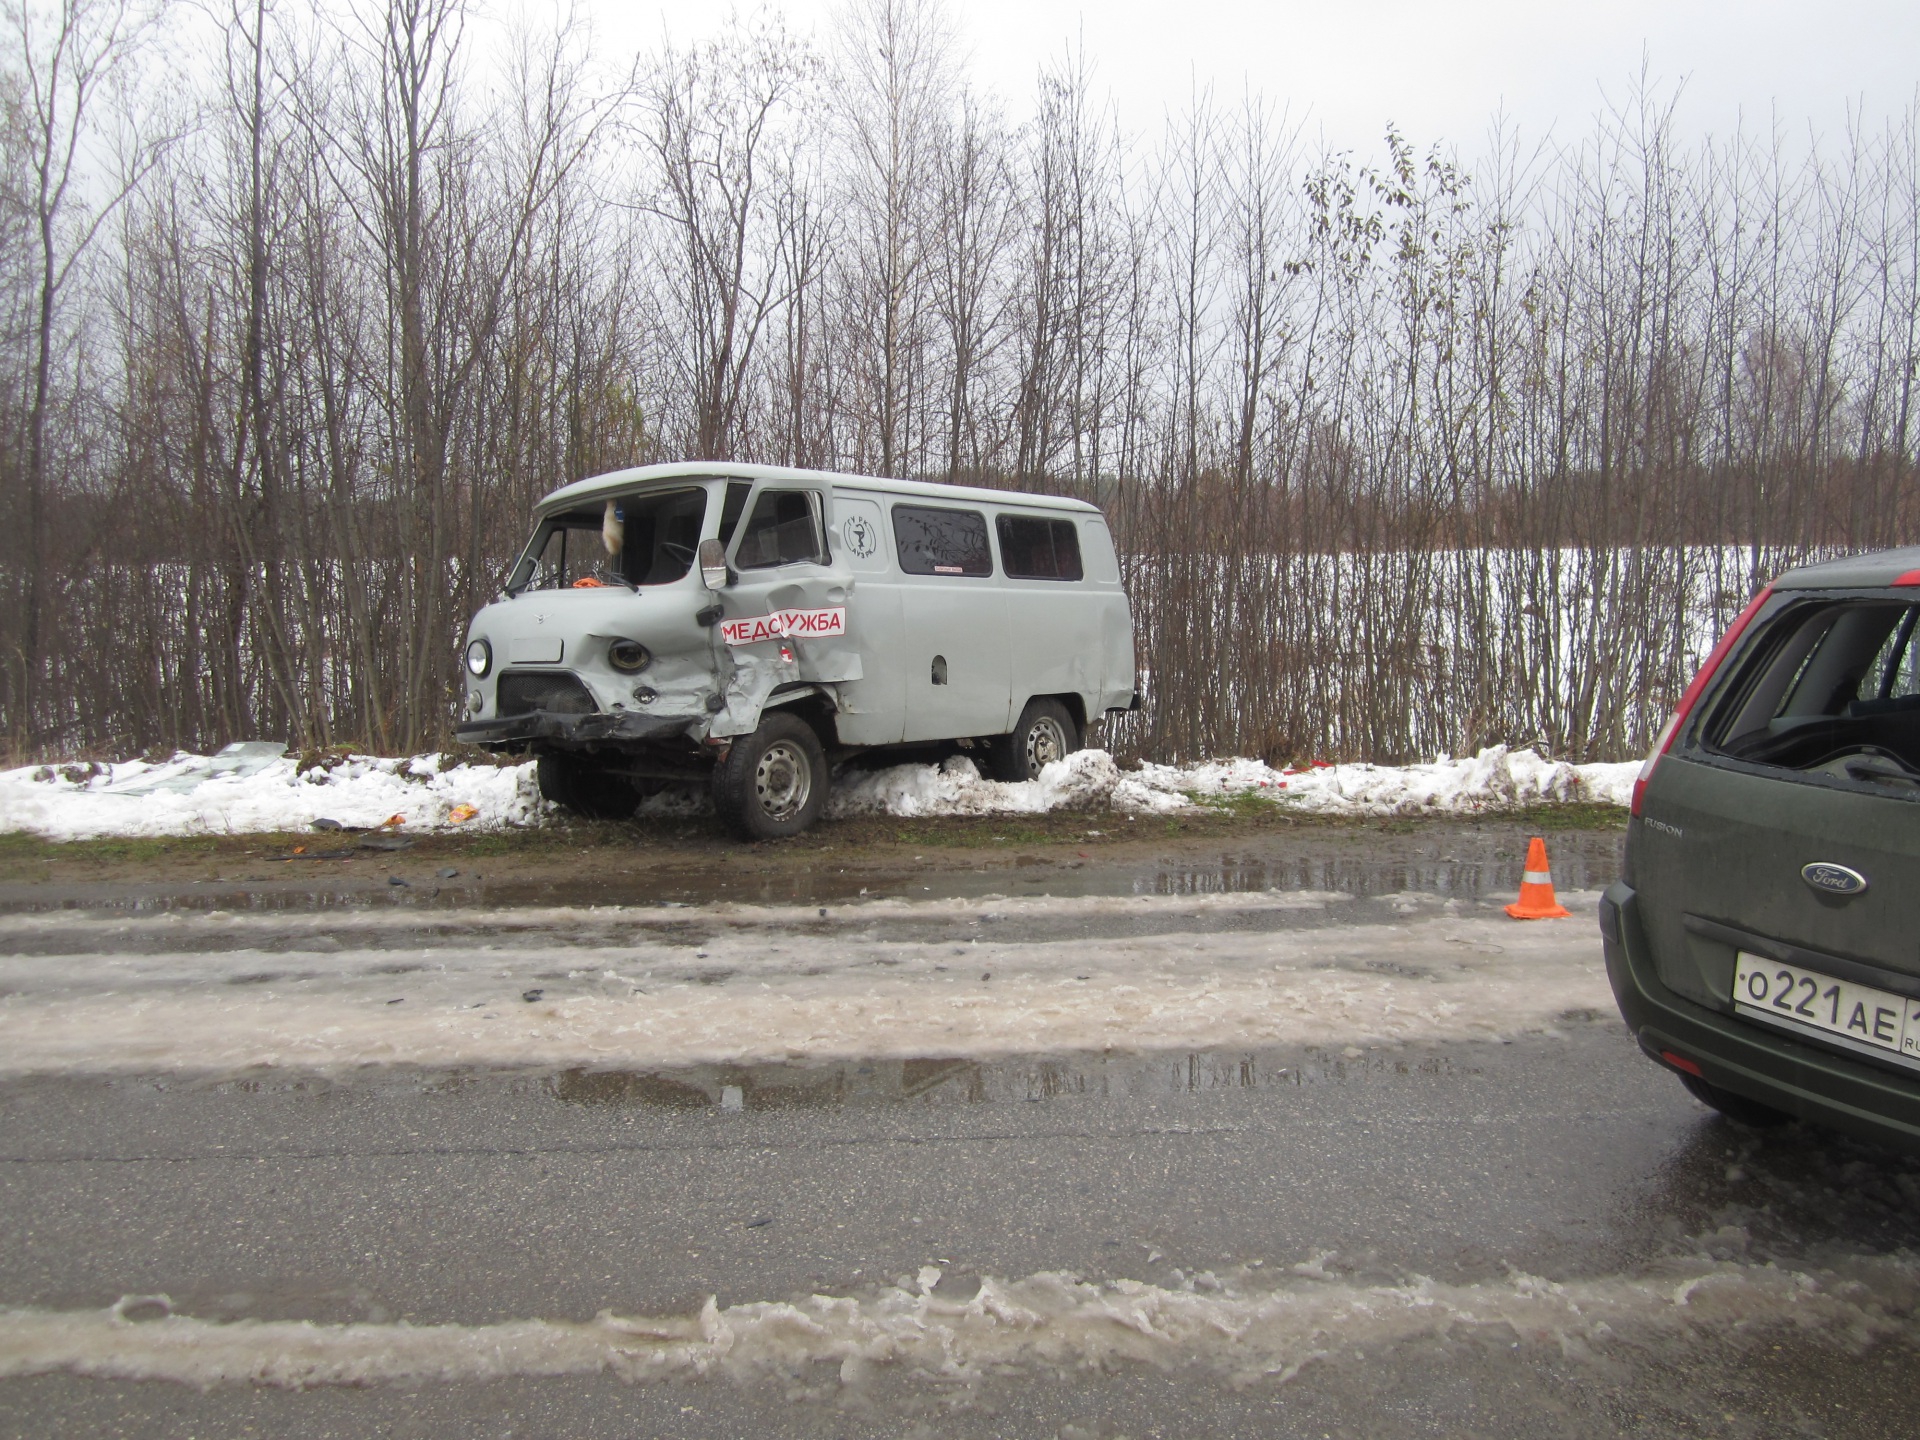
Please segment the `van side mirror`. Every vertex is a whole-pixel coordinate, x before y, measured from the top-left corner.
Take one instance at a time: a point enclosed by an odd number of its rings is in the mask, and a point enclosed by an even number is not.
[[[697,553],[702,582],[710,590],[724,589],[730,582],[731,577],[722,542],[717,538],[708,538],[700,542]]]

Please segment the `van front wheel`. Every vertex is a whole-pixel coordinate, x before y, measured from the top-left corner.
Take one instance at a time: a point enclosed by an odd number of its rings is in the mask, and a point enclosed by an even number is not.
[[[734,741],[726,758],[714,769],[712,784],[715,807],[724,824],[739,838],[753,840],[781,838],[801,833],[816,821],[825,806],[829,784],[824,750],[817,735],[805,721],[789,713],[776,712],[766,716],[752,734]]]
[[[1002,781],[1017,782],[1036,779],[1045,765],[1062,759],[1081,748],[1079,729],[1072,716],[1060,702],[1049,699],[1033,699],[1027,704],[1013,733],[993,738],[989,750],[989,767],[994,778]]]

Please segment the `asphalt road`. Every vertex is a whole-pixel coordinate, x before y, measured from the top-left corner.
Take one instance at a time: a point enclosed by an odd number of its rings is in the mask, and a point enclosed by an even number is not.
[[[1708,1114],[1641,1057],[1612,1014],[1597,1007],[1516,1023],[1491,1038],[1356,1035],[1344,1010],[1310,1043],[1030,1054],[819,1054],[770,1063],[491,1065],[144,1070],[91,1055],[0,1079],[0,1417],[0,1434],[366,1436],[967,1436],[1912,1435],[1920,1164],[1803,1128],[1747,1132]],[[1370,901],[1306,912],[1234,943],[1282,947],[1349,933],[1359,955],[1397,921],[1393,907]],[[58,1008],[45,966],[94,960],[44,927],[12,935],[6,974],[36,976],[3,1003]],[[1038,986],[1051,949],[1090,941],[1042,904],[1011,919]],[[883,983],[907,991],[937,980],[912,960],[914,921],[897,915],[895,932],[815,938],[826,948],[881,944],[907,959]],[[1140,941],[1097,925],[1115,976],[1181,924],[1158,909]],[[687,989],[696,998],[759,982],[750,966]],[[1566,975],[1582,970],[1585,916],[1566,929]],[[1320,952],[1282,981],[1345,974]],[[127,934],[128,953],[165,950],[142,919]],[[234,987],[183,968],[208,1007]],[[1439,985],[1407,964],[1395,985]],[[1196,944],[1221,920],[1191,917]]]

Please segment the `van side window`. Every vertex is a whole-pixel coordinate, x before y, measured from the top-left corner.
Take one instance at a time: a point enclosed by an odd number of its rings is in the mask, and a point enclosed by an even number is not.
[[[1004,572],[1009,578],[1078,581],[1084,576],[1077,528],[1071,520],[1002,515],[996,523]]]
[[[898,557],[902,571],[906,574],[978,577],[991,576],[993,569],[985,517],[981,512],[917,506],[895,505],[892,511]]]
[[[805,490],[781,491],[763,490],[743,530],[735,556],[735,565],[742,570],[771,567],[795,563],[827,563],[819,520],[816,492]]]

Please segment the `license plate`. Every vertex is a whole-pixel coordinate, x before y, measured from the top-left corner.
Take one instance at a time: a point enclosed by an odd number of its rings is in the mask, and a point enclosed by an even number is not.
[[[1902,1059],[1920,1066],[1920,1001],[1765,958],[1744,951],[1737,954],[1732,998],[1737,1012],[1793,1031],[1811,1032],[1854,1048]]]

